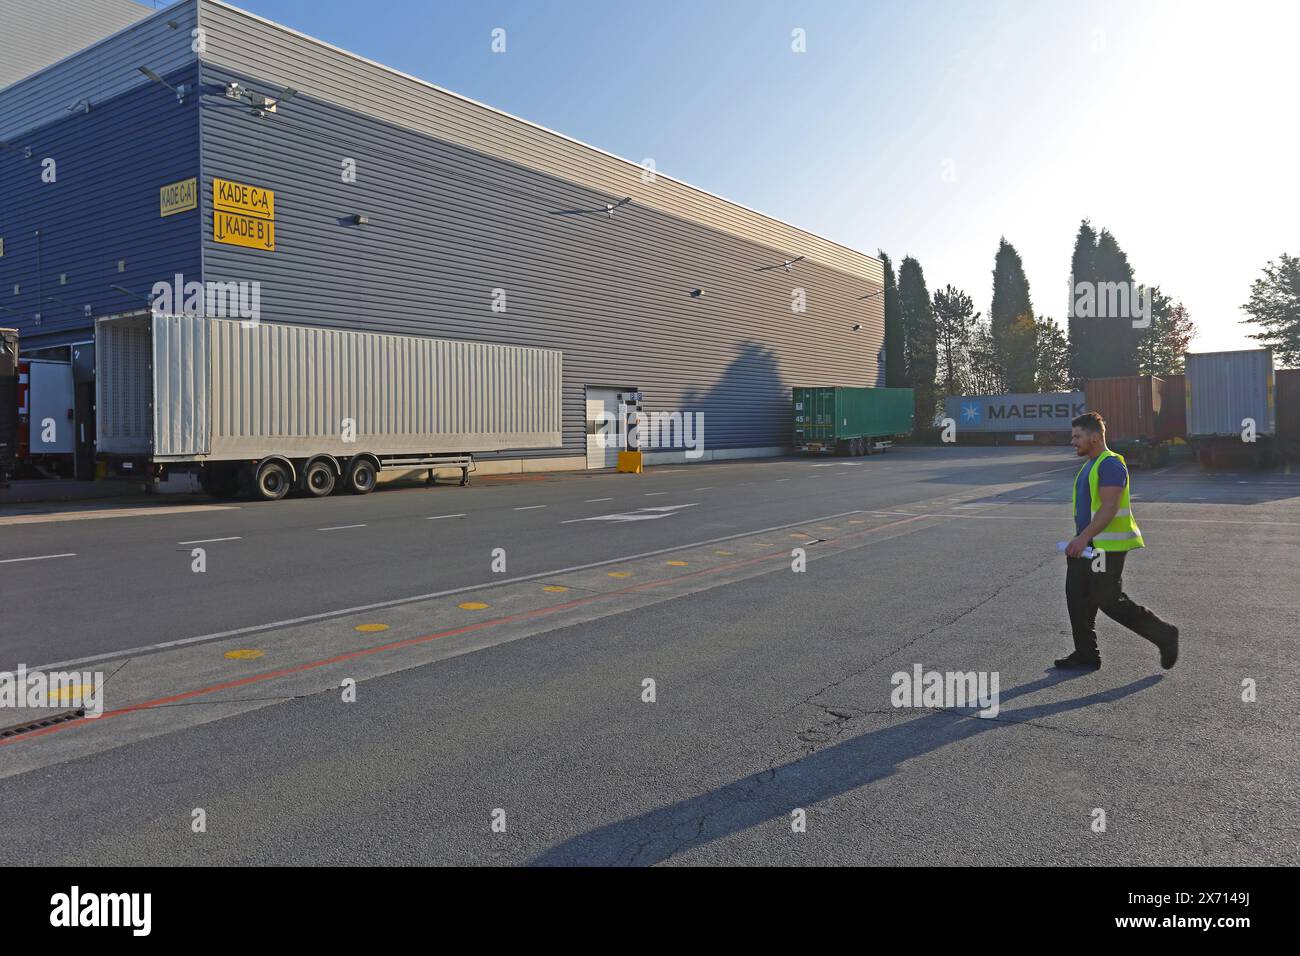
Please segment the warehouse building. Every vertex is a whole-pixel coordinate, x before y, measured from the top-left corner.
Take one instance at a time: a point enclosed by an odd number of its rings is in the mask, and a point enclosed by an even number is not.
[[[216,292],[216,308],[261,322],[330,327],[554,349],[563,351],[563,448],[497,453],[482,467],[499,471],[608,466],[612,458],[589,439],[598,410],[613,411],[621,394],[640,393],[645,411],[704,415],[704,459],[779,454],[791,446],[790,388],[796,385],[884,385],[882,262],[664,175],[213,0],[182,0],[0,91],[0,323],[20,329],[23,355],[91,362],[95,318],[150,308],[161,283],[175,288],[178,312],[192,282]],[[82,425],[94,414],[80,394],[75,415]],[[650,454],[651,462],[682,459],[681,450]],[[213,297],[188,302],[211,312]]]

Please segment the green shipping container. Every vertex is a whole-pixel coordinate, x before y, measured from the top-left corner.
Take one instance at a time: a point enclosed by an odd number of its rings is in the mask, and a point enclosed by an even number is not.
[[[871,453],[876,443],[911,433],[913,425],[914,394],[911,388],[824,387],[794,387],[793,392],[793,428],[795,449],[812,452],[855,455]]]

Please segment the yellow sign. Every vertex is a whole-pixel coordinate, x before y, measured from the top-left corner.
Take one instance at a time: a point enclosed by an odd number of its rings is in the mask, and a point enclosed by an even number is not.
[[[266,220],[274,220],[274,192],[264,188],[213,178],[213,202],[214,210],[220,210]]]
[[[160,188],[160,217],[168,216],[197,208],[197,178],[191,178],[186,180],[165,185]]]
[[[225,212],[214,209],[214,240],[221,243],[236,245],[271,251],[275,250],[275,234],[273,222]]]

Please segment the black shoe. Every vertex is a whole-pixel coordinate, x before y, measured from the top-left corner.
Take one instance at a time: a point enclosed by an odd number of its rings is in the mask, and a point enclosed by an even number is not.
[[[1099,655],[1087,655],[1076,651],[1064,658],[1054,661],[1056,668],[1065,669],[1095,670],[1100,669],[1101,663]]]
[[[1163,669],[1168,670],[1174,666],[1179,656],[1179,630],[1176,626],[1170,625],[1166,637],[1157,645],[1160,650],[1160,662]]]

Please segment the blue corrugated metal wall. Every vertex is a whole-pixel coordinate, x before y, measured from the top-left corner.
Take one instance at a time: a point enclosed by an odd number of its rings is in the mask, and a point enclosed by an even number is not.
[[[559,348],[565,353],[565,451],[577,455],[585,450],[583,386],[639,387],[649,409],[705,411],[707,447],[717,449],[789,444],[791,384],[874,385],[880,381],[878,332],[851,332],[868,305],[855,300],[873,289],[866,281],[808,259],[785,271],[755,271],[782,261],[785,253],[633,203],[613,216],[564,214],[618,200],[521,166],[298,94],[265,119],[216,92],[229,81],[274,97],[274,85],[205,64],[202,120],[205,280],[260,282],[262,320]],[[212,238],[211,180],[213,176],[275,190],[276,251],[270,252],[217,243]],[[792,313],[792,289],[806,289],[808,311]],[[493,288],[507,293],[507,312],[492,311]],[[343,182],[343,160],[357,161],[356,183]],[[351,224],[353,214],[368,216],[368,225]],[[705,289],[703,298],[690,298],[691,288]]]
[[[4,253],[0,260],[0,325],[19,328],[23,351],[91,338],[92,321],[84,313],[89,304],[92,316],[141,308],[145,303],[111,290],[115,284],[147,296],[156,281],[169,281],[178,272],[195,281],[201,278],[200,211],[193,211],[162,218],[159,214],[159,187],[199,174],[199,129],[197,96],[181,106],[172,92],[151,82],[109,100],[92,103],[90,112],[69,112],[65,118],[26,133],[14,140],[15,149],[0,149],[0,235],[4,240]],[[197,82],[197,66],[165,77],[172,85]],[[46,158],[54,160],[55,182],[41,181]]]

